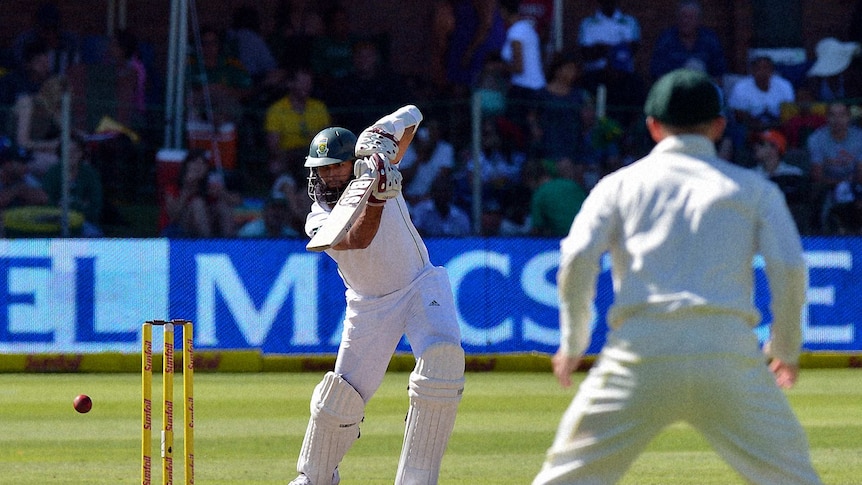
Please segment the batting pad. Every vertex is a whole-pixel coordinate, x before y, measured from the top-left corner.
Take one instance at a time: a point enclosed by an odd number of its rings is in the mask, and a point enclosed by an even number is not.
[[[418,360],[415,369],[411,374],[409,387],[410,407],[408,412],[404,440],[395,485],[424,485],[437,483],[441,461],[454,426],[458,405],[462,396],[464,385],[464,353],[460,346],[449,343],[438,343],[429,347]]]
[[[359,424],[363,418],[364,410],[364,401],[357,391],[339,375],[332,372],[327,372],[312,394],[310,409],[311,415],[298,460],[297,471],[306,475],[310,480],[312,485],[329,485],[334,483],[333,476],[336,467],[359,435]]]

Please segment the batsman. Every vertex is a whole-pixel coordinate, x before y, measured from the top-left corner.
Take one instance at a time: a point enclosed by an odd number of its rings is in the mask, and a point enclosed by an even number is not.
[[[311,394],[311,414],[297,464],[299,475],[289,485],[332,485],[340,483],[338,465],[359,435],[366,405],[378,389],[398,343],[405,334],[416,360],[408,385],[409,402],[404,441],[394,484],[437,484],[442,457],[453,429],[464,386],[464,357],[452,290],[446,270],[431,263],[428,250],[413,224],[401,192],[402,178],[396,166],[422,118],[420,110],[410,104],[383,118],[356,136],[346,128],[332,127],[322,130],[312,139],[305,165],[309,170],[308,193],[313,202],[304,227],[311,238],[326,224],[346,224],[348,230],[324,252],[335,261],[346,288],[346,314],[334,370],[326,373]],[[366,203],[355,206],[359,214],[349,223],[329,218],[351,180],[364,177],[376,180]],[[355,197],[348,193],[343,198]]]

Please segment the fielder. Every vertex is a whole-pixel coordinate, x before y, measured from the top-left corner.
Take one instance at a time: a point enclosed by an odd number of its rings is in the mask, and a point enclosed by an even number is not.
[[[562,418],[556,437],[533,484],[611,484],[617,482],[653,437],[670,424],[683,420],[702,433],[717,453],[747,481],[758,484],[808,485],[821,483],[810,461],[806,436],[780,388],[790,388],[797,378],[801,339],[800,317],[807,286],[807,270],[795,225],[778,187],[751,171],[717,158],[715,144],[725,129],[721,90],[703,73],[679,69],[662,77],[651,89],[645,105],[647,129],[657,145],[645,158],[602,179],[589,195],[561,246],[561,261],[557,278],[560,298],[561,346],[552,359],[554,373],[563,387],[571,385],[570,376],[590,341],[591,310],[600,257],[610,251],[615,302],[607,317],[611,330],[601,354]],[[763,256],[772,298],[771,364],[767,367],[752,328],[762,319],[753,304],[753,257]]]
[[[412,116],[417,125],[422,116],[415,108],[385,117],[357,137],[347,129],[335,127],[324,129],[313,138],[305,165],[310,170],[308,190],[313,202],[306,223],[306,232],[311,237],[321,227],[349,181],[367,171],[378,171],[383,182],[377,185],[364,209],[345,237],[325,252],[335,261],[346,288],[347,308],[342,337],[334,369],[325,375],[314,391],[311,400],[311,415],[297,463],[298,476],[290,485],[327,485],[339,483],[338,465],[359,434],[365,407],[383,380],[386,369],[399,341],[406,334],[417,362],[409,380],[409,407],[402,451],[395,480],[395,484],[436,484],[443,455],[453,428],[464,385],[464,358],[452,291],[445,268],[432,266],[427,249],[410,219],[405,200],[401,193],[401,175],[391,162],[399,150],[391,138],[400,138],[400,133],[380,133],[406,124],[401,119],[388,119],[394,116]]]

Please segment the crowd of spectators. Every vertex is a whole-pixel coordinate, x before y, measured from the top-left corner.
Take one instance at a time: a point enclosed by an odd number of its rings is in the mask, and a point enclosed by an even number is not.
[[[420,231],[429,236],[498,235],[563,236],[583,199],[601,177],[641,157],[652,147],[643,124],[642,106],[651,82],[675,68],[706,71],[724,92],[729,126],[717,153],[774,181],[784,191],[802,234],[859,234],[862,217],[862,129],[858,128],[862,89],[859,39],[821,38],[803,77],[784,77],[782,64],[768,55],[753,55],[743,72],[732,72],[719,35],[703,24],[702,4],[695,0],[679,0],[676,15],[665,28],[648,36],[656,39],[649,52],[642,53],[644,33],[638,18],[621,7],[619,0],[595,0],[593,14],[563,22],[577,33],[577,46],[557,52],[551,38],[552,2],[544,0],[438,0],[429,19],[428,77],[400,75],[388,35],[363,35],[363,29],[350,23],[349,9],[343,1],[282,0],[273,12],[260,12],[254,3],[237,7],[227,25],[203,25],[189,37],[187,121],[237,135],[239,162],[225,166],[220,144],[209,150],[189,150],[176,179],[147,191],[146,186],[155,171],[153,157],[142,148],[152,132],[153,104],[159,85],[148,46],[123,29],[101,43],[85,42],[62,22],[56,3],[42,3],[33,19],[9,47],[0,86],[0,105],[5,119],[0,128],[0,209],[38,205],[59,205],[61,93],[73,92],[71,166],[72,209],[84,216],[81,236],[104,236],[106,226],[126,223],[116,207],[146,197],[161,205],[153,233],[169,237],[301,237],[308,204],[303,160],[313,134],[333,124],[358,132],[384,114],[408,103],[420,105],[427,117],[400,166],[405,176],[405,192]],[[482,115],[479,150],[471,147],[470,98],[479,93]],[[261,31],[261,13],[274,18],[272,32]]]

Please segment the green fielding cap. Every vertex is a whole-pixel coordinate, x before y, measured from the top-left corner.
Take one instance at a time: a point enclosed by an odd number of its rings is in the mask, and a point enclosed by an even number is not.
[[[708,75],[700,71],[688,69],[677,69],[666,74],[654,83],[648,94],[644,108],[645,116],[650,116],[665,124],[682,127],[696,125],[722,116],[723,104],[723,96],[721,90]]]

